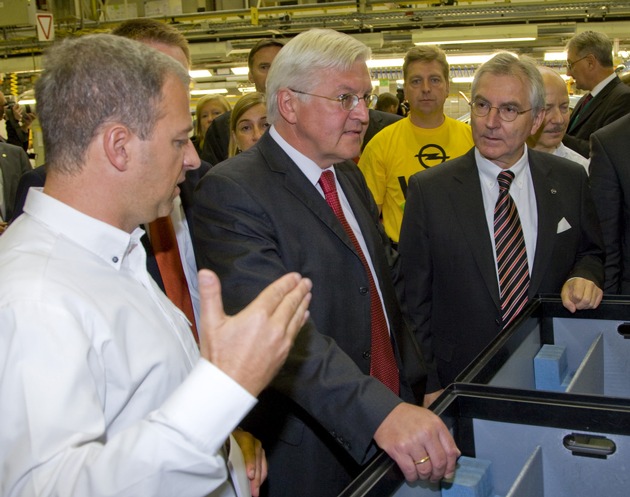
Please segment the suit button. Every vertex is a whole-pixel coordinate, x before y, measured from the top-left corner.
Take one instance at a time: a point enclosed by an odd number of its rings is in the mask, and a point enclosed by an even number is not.
[[[366,295],[369,291],[370,290],[366,287],[361,287],[360,286],[359,291],[361,295]]]
[[[368,350],[363,352],[362,357],[365,359],[370,359],[371,357],[371,352]]]

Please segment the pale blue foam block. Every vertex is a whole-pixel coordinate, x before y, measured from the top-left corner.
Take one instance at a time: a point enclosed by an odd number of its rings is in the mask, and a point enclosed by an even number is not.
[[[443,497],[492,497],[494,493],[493,478],[491,468],[491,461],[463,456],[459,458],[454,477],[450,480],[443,480],[441,486],[441,493]]]
[[[568,366],[567,361],[566,347],[557,345],[544,344],[534,359],[534,367],[535,385],[537,390],[561,391],[565,391],[567,386],[562,384],[566,375]]]

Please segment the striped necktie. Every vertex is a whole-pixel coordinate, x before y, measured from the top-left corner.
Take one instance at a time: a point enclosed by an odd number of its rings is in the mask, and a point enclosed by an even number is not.
[[[514,173],[510,171],[502,171],[497,178],[500,190],[494,213],[494,227],[495,245],[499,282],[503,328],[505,329],[510,323],[521,311],[527,302],[527,296],[529,284],[529,270],[525,242],[518,212],[516,205],[509,192],[510,186],[514,178]]]

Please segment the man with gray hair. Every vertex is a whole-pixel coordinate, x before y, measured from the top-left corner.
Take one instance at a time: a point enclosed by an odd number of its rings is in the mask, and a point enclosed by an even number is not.
[[[296,333],[305,321],[311,283],[295,274],[287,275],[263,292],[245,312],[229,317],[223,313],[218,277],[208,270],[198,274],[202,307],[198,350],[185,317],[158,288],[147,272],[139,225],[169,213],[186,171],[199,167],[199,158],[188,136],[193,126],[189,115],[188,73],[179,62],[141,43],[111,35],[92,35],[65,41],[48,52],[35,90],[48,164],[44,189],[31,188],[22,214],[0,238],[0,457],[1,495],[31,497],[54,496],[231,496],[249,493],[247,478],[229,481],[223,444],[285,359]]]
[[[368,122],[368,104],[373,101],[371,80],[366,62],[371,53],[367,47],[350,36],[330,30],[314,29],[302,33],[286,44],[274,60],[267,79],[267,117],[273,126],[252,148],[214,168],[202,179],[195,194],[195,224],[196,250],[200,267],[212,268],[222,277],[226,308],[235,312],[245,307],[262,287],[288,271],[299,271],[314,281],[311,317],[304,326],[286,364],[243,425],[263,442],[269,461],[267,496],[334,497],[343,489],[381,447],[397,462],[408,480],[429,479],[436,481],[453,473],[459,452],[448,430],[437,416],[416,404],[423,402],[425,371],[417,344],[404,324],[393,283],[398,272],[397,260],[379,221],[377,208],[359,170],[351,160],[358,155]]]
[[[577,89],[590,91],[577,102],[572,114],[563,143],[583,156],[590,157],[589,137],[593,132],[614,121],[630,112],[630,87],[622,83],[614,70],[612,49],[612,42],[605,34],[592,31],[585,31],[571,38],[567,45],[567,75],[573,77]]]
[[[569,160],[533,150],[525,146],[526,139],[538,129],[544,118],[545,94],[541,75],[533,61],[502,52],[482,65],[475,74],[472,86],[471,123],[475,146],[470,152],[439,167],[411,176],[399,248],[401,256],[408,316],[430,369],[428,391],[435,394],[454,380],[471,361],[503,330],[517,319],[528,301],[540,293],[561,293],[563,305],[570,311],[597,308],[602,297],[603,273],[603,251],[601,235],[584,168]]]

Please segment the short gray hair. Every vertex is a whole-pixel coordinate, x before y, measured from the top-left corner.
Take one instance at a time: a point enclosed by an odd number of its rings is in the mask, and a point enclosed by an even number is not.
[[[517,57],[510,53],[505,52],[501,52],[480,66],[475,73],[473,80],[471,93],[473,102],[475,100],[478,88],[480,78],[486,74],[490,74],[498,76],[513,76],[518,78],[528,87],[530,103],[532,110],[532,115],[537,116],[545,107],[545,101],[546,95],[542,77],[534,61],[527,57]]]
[[[370,49],[365,45],[351,36],[329,29],[311,29],[300,34],[287,43],[274,59],[269,71],[266,82],[267,100],[267,121],[273,124],[279,117],[277,102],[277,92],[283,88],[292,88],[303,91],[309,91],[321,81],[321,71],[332,69],[343,71],[349,70],[355,62],[369,60],[371,53]]]
[[[613,67],[612,51],[613,47],[610,39],[605,34],[593,31],[584,31],[570,39],[567,45],[567,50],[573,48],[578,58],[585,57],[591,53],[599,63],[604,67]]]
[[[161,115],[159,107],[164,84],[169,76],[176,76],[184,85],[189,85],[189,77],[185,69],[175,60],[140,42],[108,34],[99,34],[64,40],[50,49],[44,59],[44,70],[35,87],[38,114],[43,134],[47,166],[59,171],[72,174],[79,171],[88,147],[103,125],[113,122],[118,122],[126,126],[142,140],[148,139]]]

